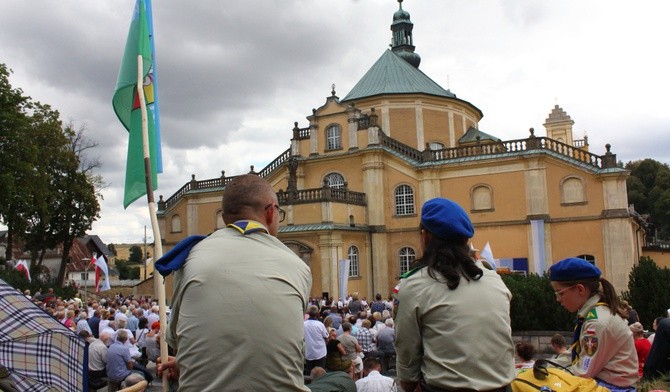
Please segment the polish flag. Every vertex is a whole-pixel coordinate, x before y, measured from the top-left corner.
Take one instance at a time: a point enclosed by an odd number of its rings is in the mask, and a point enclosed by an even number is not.
[[[29,270],[29,267],[25,260],[22,259],[17,262],[16,267],[17,270],[22,273],[25,274],[27,280],[31,282],[31,278]]]
[[[111,289],[109,278],[108,269],[107,264],[103,255],[101,255],[96,259],[92,257],[92,264],[96,265],[95,276],[95,281],[96,293],[102,291],[106,291]],[[100,278],[101,272],[104,273],[105,281],[102,288],[99,287]]]

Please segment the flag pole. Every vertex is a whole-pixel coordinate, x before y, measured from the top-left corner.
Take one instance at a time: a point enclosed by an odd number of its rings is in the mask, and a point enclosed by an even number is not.
[[[137,57],[138,74],[137,85],[137,91],[140,103],[142,123],[142,133],[143,153],[145,172],[145,178],[148,204],[152,228],[154,236],[154,261],[163,256],[161,236],[158,224],[152,182],[152,175],[149,148],[148,121],[146,102],[143,87],[144,78],[143,65],[143,59],[141,53]],[[160,329],[160,357],[162,363],[168,363],[168,351],[166,339],[167,321],[165,287],[161,276],[154,271],[154,292],[158,300]],[[163,391],[167,392],[169,387],[166,371],[163,376]]]

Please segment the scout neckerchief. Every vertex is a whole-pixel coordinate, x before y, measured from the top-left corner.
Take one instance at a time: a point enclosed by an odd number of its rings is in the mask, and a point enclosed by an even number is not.
[[[244,235],[250,234],[256,232],[263,232],[269,234],[267,228],[260,223],[255,221],[249,220],[239,220],[227,225],[227,227],[231,227],[237,230]]]
[[[579,354],[581,350],[580,339],[581,332],[584,321],[587,320],[597,318],[597,314],[595,308],[598,306],[608,306],[608,304],[604,302],[597,302],[595,306],[590,310],[587,313],[586,317],[580,315],[578,317],[573,336],[573,342],[571,348],[572,353],[571,356],[573,365],[579,361]]]

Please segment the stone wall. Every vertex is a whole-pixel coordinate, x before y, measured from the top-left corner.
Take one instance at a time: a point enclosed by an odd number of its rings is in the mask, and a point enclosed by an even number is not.
[[[513,332],[513,339],[515,344],[521,341],[529,341],[536,349],[536,353],[540,355],[545,355],[553,354],[551,346],[551,339],[554,334],[559,334],[563,335],[569,348],[572,342],[573,333],[568,331],[522,331],[518,332]]]

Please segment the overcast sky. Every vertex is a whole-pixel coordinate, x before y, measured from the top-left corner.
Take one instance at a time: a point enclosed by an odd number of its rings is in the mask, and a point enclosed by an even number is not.
[[[422,59],[420,69],[439,84],[484,111],[480,129],[504,140],[528,137],[528,128],[535,127],[537,135],[545,136],[542,124],[555,104],[559,104],[574,120],[575,139],[588,134],[591,152],[602,155],[608,142],[621,161],[651,158],[670,164],[670,53],[668,49],[670,1],[657,0],[633,2],[613,0],[407,0],[402,4],[414,24],[414,44]],[[289,146],[294,121],[304,128],[312,109],[322,105],[335,83],[337,95],[342,99],[388,47],[391,39],[390,24],[399,4],[393,0],[290,0],[200,1],[153,0],[165,171],[159,178],[158,194],[168,198],[195,174],[198,180],[218,177],[223,169],[228,176],[248,172],[250,164],[260,169]],[[124,210],[122,204],[127,142],[127,132],[114,116],[111,101],[135,0],[60,1],[34,0],[4,0],[0,2],[0,61],[14,71],[9,81],[32,98],[59,110],[64,121],[88,128],[88,137],[100,144],[96,152],[102,163],[99,173],[109,185],[103,192],[101,216],[89,233],[99,235],[105,243],[141,242],[146,224],[151,229],[145,197]]]

